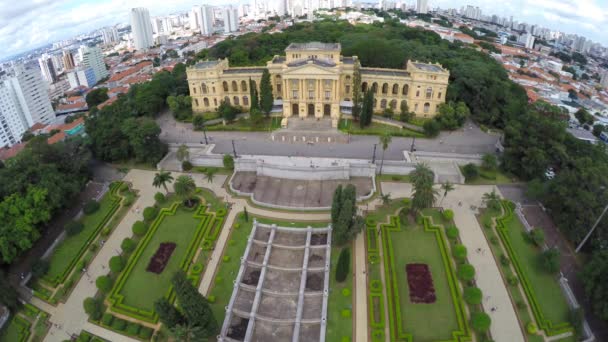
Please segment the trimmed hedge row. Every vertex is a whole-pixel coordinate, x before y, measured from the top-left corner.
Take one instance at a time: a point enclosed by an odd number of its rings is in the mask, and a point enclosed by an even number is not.
[[[17,328],[19,337],[17,342],[24,342],[29,340],[31,332],[31,324],[28,320],[23,317],[19,315],[15,315],[12,319],[8,324],[14,324]]]
[[[122,198],[118,193],[123,182],[115,182],[110,185],[110,190],[107,196],[110,196],[111,200],[111,205],[109,210],[81,247],[75,257],[71,260],[69,265],[60,275],[53,278],[50,278],[46,276],[42,277],[43,280],[55,287],[64,282],[87,250],[89,246],[95,239],[104,226],[107,224],[120,206]]]
[[[545,318],[529,280],[520,263],[517,255],[513,249],[508,233],[507,222],[513,219],[513,204],[508,201],[501,201],[504,212],[503,216],[496,219],[496,229],[510,258],[521,283],[522,287],[530,305],[539,329],[543,330],[549,336],[554,336],[562,334],[566,332],[572,332],[575,330],[569,322],[564,322],[556,324]]]
[[[154,329],[148,327],[137,323],[129,322],[123,319],[114,316],[108,313],[103,315],[101,322],[99,322],[101,326],[105,328],[124,335],[147,341],[150,340],[154,332]]]

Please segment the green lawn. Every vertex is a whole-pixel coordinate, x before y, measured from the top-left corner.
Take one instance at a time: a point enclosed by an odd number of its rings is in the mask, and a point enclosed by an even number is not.
[[[179,206],[174,215],[166,215],[156,230],[142,253],[137,259],[119,293],[124,296],[124,304],[140,309],[152,311],[154,301],[164,296],[170,287],[172,274],[179,269],[182,262],[194,237],[201,219],[193,217],[195,212],[186,210]],[[146,271],[149,262],[162,242],[176,242],[176,247],[171,256],[168,263],[162,273],[158,274]]]
[[[20,326],[16,322],[13,315],[8,321],[0,333],[0,341],[5,342],[11,342],[15,341],[15,342],[19,341],[22,334]]]
[[[514,177],[499,170],[492,171],[484,170],[480,168],[480,175],[475,179],[466,181],[466,184],[475,185],[485,185],[504,184],[508,184],[516,182],[518,180]],[[458,166],[460,167],[460,171],[464,174],[463,170],[463,166]]]
[[[335,280],[335,273],[337,268],[337,264],[341,248],[333,247],[331,253],[331,259],[330,284],[327,313],[328,317],[326,336],[326,341],[340,341],[347,336],[350,342],[352,338],[353,322],[352,312],[353,302],[353,276],[352,278],[354,256],[352,247],[350,248],[351,256],[350,270],[345,281],[340,283]],[[351,318],[342,318],[341,311],[345,309],[351,310]],[[346,288],[351,293],[346,296],[341,292]]]
[[[426,137],[423,133],[419,132],[406,128],[401,128],[376,122],[372,122],[369,126],[364,128],[360,128],[359,124],[349,119],[341,119],[338,125],[338,129],[346,133],[349,133],[355,135],[380,135],[388,131],[392,136],[409,137]]]
[[[80,257],[80,252],[84,245],[88,243],[91,236],[98,233],[97,228],[103,221],[117,209],[112,199],[112,195],[109,190],[99,202],[100,206],[96,212],[90,215],[84,215],[80,221],[84,224],[84,228],[79,234],[72,236],[67,236],[65,240],[60,243],[49,259],[49,269],[44,278],[52,282],[52,280],[59,280],[66,271],[73,265],[72,261],[76,258]]]
[[[384,244],[385,258],[389,257],[392,250],[394,270],[386,270],[386,283],[390,284],[396,281],[398,294],[395,310],[399,310],[401,314],[402,331],[411,335],[415,341],[427,341],[450,340],[453,332],[459,330],[458,320],[455,305],[453,301],[448,283],[447,274],[448,270],[443,260],[435,233],[426,231],[419,225],[405,227],[402,225],[400,230],[387,230],[388,226],[383,227],[382,234],[389,234],[382,239]],[[410,263],[420,263],[428,265],[432,275],[436,297],[436,301],[430,304],[412,303],[409,297],[409,288],[405,266]],[[391,331],[398,329],[391,327]]]
[[[410,176],[408,175],[387,174],[381,174],[383,175],[377,175],[376,178],[378,181],[393,182],[410,182]]]

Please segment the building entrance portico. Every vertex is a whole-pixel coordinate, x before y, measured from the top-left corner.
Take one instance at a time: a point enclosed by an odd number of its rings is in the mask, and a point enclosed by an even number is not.
[[[308,104],[307,109],[307,116],[312,117],[316,116],[315,115],[315,105],[313,104]]]
[[[325,104],[323,108],[324,108],[323,113],[324,116],[331,116],[331,105],[329,104]]]

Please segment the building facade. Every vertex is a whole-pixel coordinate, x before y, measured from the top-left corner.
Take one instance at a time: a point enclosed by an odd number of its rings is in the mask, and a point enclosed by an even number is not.
[[[102,79],[109,76],[109,73],[106,67],[101,49],[97,46],[91,47],[87,46],[86,45],[82,51],[82,61],[81,66],[88,68],[92,68],[95,75],[95,83],[99,82]]]
[[[352,109],[353,74],[359,62],[356,56],[350,57],[341,56],[341,47],[339,43],[311,43],[293,43],[287,47],[285,56],[275,56],[266,66],[270,73],[274,99],[274,111],[282,111],[284,118],[297,117],[330,117],[335,127],[342,113],[350,113]],[[379,113],[389,108],[396,112],[400,110],[401,103],[407,104],[410,111],[421,117],[433,117],[437,112],[439,105],[444,102],[448,84],[449,72],[438,64],[430,64],[408,61],[406,69],[360,68],[362,92],[372,91],[374,95],[374,111]],[[255,87],[259,86],[264,67],[229,67],[228,59],[201,62],[187,69],[187,75],[194,112],[215,111],[222,101],[247,108],[250,106],[249,80],[253,80]]]
[[[133,37],[134,45],[135,49],[139,50],[143,50],[147,49],[153,45],[153,36],[152,25],[148,9],[144,8],[132,8],[130,14],[130,19]]]

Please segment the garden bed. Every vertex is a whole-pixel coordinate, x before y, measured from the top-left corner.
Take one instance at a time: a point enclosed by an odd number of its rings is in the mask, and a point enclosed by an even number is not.
[[[170,258],[176,247],[176,244],[172,242],[165,242],[161,243],[158,249],[151,259],[146,270],[146,271],[158,274],[162,273],[166,266]]]
[[[411,303],[425,303],[427,304],[436,302],[436,296],[431,273],[427,264],[410,263],[406,265],[406,270],[409,289],[409,295]]]

